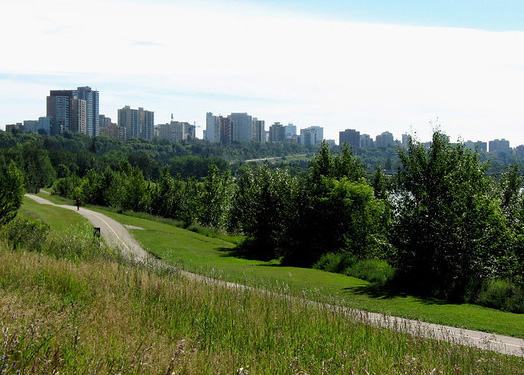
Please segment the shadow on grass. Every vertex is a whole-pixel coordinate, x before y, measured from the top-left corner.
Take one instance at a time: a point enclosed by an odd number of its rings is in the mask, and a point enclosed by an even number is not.
[[[441,305],[450,304],[451,302],[436,298],[419,295],[411,293],[408,293],[393,286],[385,286],[374,284],[369,285],[343,288],[345,289],[343,290],[352,294],[360,295],[364,295],[376,299],[391,299],[397,297],[406,297],[410,296],[414,298],[418,301],[426,305]]]

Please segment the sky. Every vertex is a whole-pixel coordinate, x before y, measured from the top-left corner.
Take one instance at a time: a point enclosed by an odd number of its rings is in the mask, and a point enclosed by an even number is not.
[[[354,129],[374,137],[384,131],[391,131],[398,140],[405,132],[422,141],[429,140],[434,129],[442,130],[454,141],[508,139],[513,147],[524,143],[524,1],[516,0],[417,0],[323,0],[268,0],[264,1],[218,0],[179,1],[175,0],[92,0],[88,2],[57,0],[0,0],[0,126],[45,116],[46,97],[50,90],[89,86],[100,92],[100,113],[117,120],[117,110],[127,105],[154,111],[156,124],[169,122],[172,113],[176,120],[196,123],[199,137],[204,129],[206,111],[225,116],[233,112],[245,112],[266,122],[266,131],[273,122],[292,123],[299,128],[323,126],[325,138],[338,140],[339,131]]]

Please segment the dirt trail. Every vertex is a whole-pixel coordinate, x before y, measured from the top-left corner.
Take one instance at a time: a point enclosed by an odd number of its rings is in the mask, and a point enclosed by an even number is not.
[[[386,315],[319,303],[312,301],[307,301],[309,303],[326,307],[347,315],[352,319],[366,324],[370,324],[385,328],[397,330],[417,336],[439,340],[457,344],[469,346],[515,356],[524,357],[524,340],[511,337],[429,323]],[[36,195],[26,194],[26,196],[42,204],[48,204],[72,210],[77,212],[86,218],[96,227],[101,227],[101,235],[109,245],[119,249],[137,263],[151,264],[156,266],[172,268],[172,267],[157,259],[145,250],[141,246],[122,224],[100,213],[80,207],[78,211],[76,206],[64,205],[58,205]],[[209,278],[184,271],[180,271],[184,276],[207,283],[218,283],[235,289],[248,289],[271,294],[278,298],[296,298],[260,290],[242,285]]]

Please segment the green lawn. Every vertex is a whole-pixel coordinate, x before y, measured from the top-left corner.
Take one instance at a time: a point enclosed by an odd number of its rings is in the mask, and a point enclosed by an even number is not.
[[[144,248],[171,264],[177,264],[189,271],[199,273],[229,281],[305,296],[310,299],[413,319],[524,338],[524,314],[513,314],[474,305],[464,304],[459,305],[411,296],[386,296],[374,290],[368,282],[347,276],[310,269],[290,267],[281,267],[272,263],[238,258],[230,254],[235,245],[224,240],[208,237],[168,224],[142,218],[119,214],[97,207],[88,207],[105,214],[124,224],[139,226],[145,230],[130,230]],[[60,215],[50,217],[53,222],[58,223]],[[51,196],[53,201],[60,203],[62,198]],[[50,198],[49,194],[38,194],[44,198]],[[49,206],[42,206],[44,210],[54,210]],[[71,211],[67,214],[80,217]]]
[[[89,222],[85,218],[70,210],[48,205],[40,204],[29,198],[24,197],[19,213],[26,217],[42,220],[50,225],[52,229],[59,231],[64,231],[73,225],[83,224]],[[49,195],[42,197],[47,199]],[[64,204],[61,201],[60,204]]]
[[[98,208],[93,208],[125,224],[139,226],[145,230],[130,230],[133,234],[146,249],[169,263],[181,265],[184,269],[222,279],[268,289],[288,292],[315,300],[430,322],[520,337],[524,338],[524,315],[510,313],[468,304],[449,304],[438,301],[408,296],[385,296],[374,290],[368,282],[347,276],[309,269],[290,267],[283,267],[261,261],[242,259],[230,255],[234,245],[226,241],[207,237],[167,224],[119,214]]]

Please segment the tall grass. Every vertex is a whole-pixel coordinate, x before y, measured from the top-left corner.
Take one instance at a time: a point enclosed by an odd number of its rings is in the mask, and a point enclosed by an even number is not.
[[[80,259],[63,255],[62,249],[56,254],[18,249],[14,251],[0,244],[0,372],[7,374],[76,374],[80,373],[97,374],[113,373],[130,374],[407,374],[521,374],[524,367],[524,359],[504,356],[471,348],[411,336],[397,332],[357,323],[330,308],[310,304],[293,299],[280,298],[246,289],[236,289],[189,279],[173,272],[147,269],[120,263],[101,256]]]

